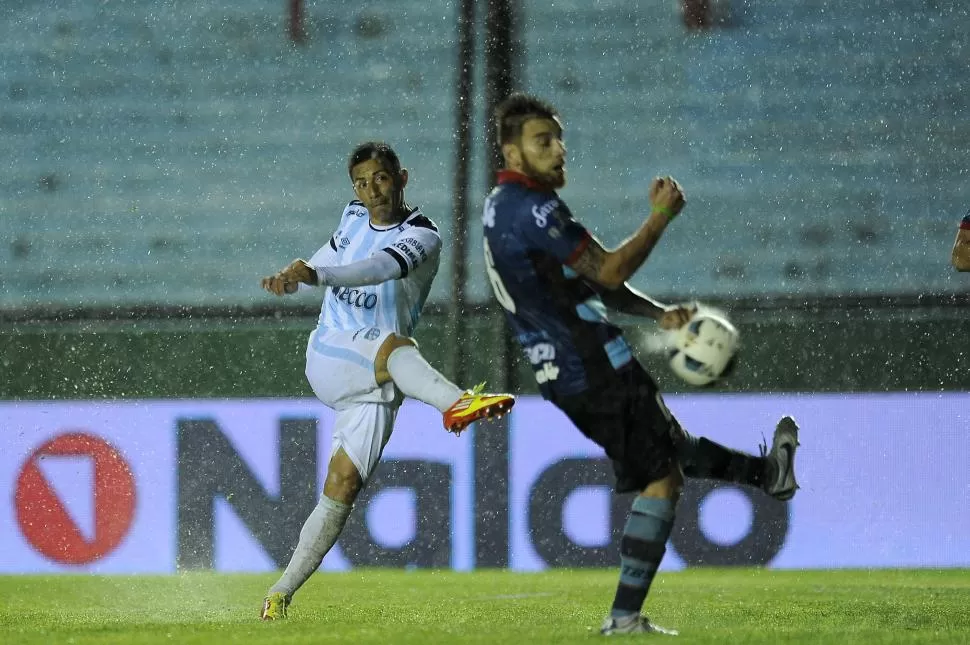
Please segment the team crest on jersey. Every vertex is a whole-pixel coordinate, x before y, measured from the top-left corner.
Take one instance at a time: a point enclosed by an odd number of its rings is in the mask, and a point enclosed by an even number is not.
[[[350,239],[346,237],[341,237],[339,246],[342,248],[346,248],[350,245],[351,241]]]
[[[369,329],[364,335],[365,339],[372,341],[376,339],[380,336],[381,330],[375,327]]]

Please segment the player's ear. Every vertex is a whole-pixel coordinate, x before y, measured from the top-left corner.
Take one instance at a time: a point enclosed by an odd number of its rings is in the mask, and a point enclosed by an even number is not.
[[[506,143],[501,146],[501,150],[504,158],[506,167],[511,168],[518,168],[521,164],[521,153],[517,145],[510,143]]]
[[[402,189],[407,186],[409,176],[407,168],[402,168],[399,173],[400,189]]]

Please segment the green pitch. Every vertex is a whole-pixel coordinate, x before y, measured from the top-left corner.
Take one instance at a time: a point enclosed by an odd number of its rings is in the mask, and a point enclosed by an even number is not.
[[[490,571],[469,573],[383,570],[359,570],[352,573],[316,574],[295,598],[288,621],[262,624],[257,618],[263,593],[276,576],[197,573],[166,577],[0,576],[0,643],[143,644],[273,644],[293,643],[414,644],[509,643],[534,645],[597,642],[596,630],[609,607],[616,577],[615,571],[575,570],[530,574]],[[796,643],[846,645],[970,643],[970,572],[965,570],[925,571],[774,571],[755,569],[695,570],[660,575],[648,603],[648,613],[663,625],[681,629],[676,643],[723,645]],[[616,637],[623,641],[665,639],[657,636]]]

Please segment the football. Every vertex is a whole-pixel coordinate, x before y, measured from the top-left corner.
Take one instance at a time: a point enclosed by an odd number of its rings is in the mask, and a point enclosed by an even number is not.
[[[669,353],[669,364],[674,373],[683,380],[694,386],[703,386],[711,384],[730,371],[739,348],[739,332],[723,315],[701,311],[696,314],[675,333],[674,346]]]

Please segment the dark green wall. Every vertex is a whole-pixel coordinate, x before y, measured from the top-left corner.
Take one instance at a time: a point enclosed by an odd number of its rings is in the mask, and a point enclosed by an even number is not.
[[[173,397],[299,397],[311,395],[302,373],[306,338],[316,318],[303,316],[290,318],[238,318],[233,321],[190,318],[167,321],[42,323],[8,322],[0,324],[0,399],[168,398]],[[741,331],[743,342],[742,360],[734,376],[719,389],[727,391],[853,391],[970,390],[970,311],[965,307],[925,308],[916,307],[879,310],[828,309],[821,311],[733,311],[730,315]],[[463,355],[468,371],[468,385],[485,379],[501,383],[501,337],[495,314],[467,318],[472,339]],[[448,320],[443,314],[426,314],[417,337],[426,356],[450,376],[453,372]],[[666,391],[687,391],[668,371],[661,356],[643,354],[642,359]],[[534,382],[523,360],[518,361],[519,392],[535,392]],[[623,321],[634,341],[638,330],[654,330],[652,322]]]

